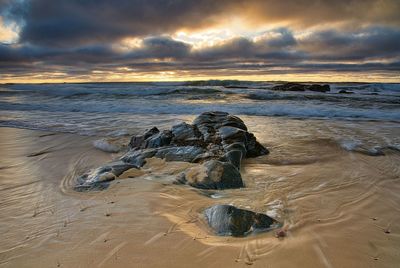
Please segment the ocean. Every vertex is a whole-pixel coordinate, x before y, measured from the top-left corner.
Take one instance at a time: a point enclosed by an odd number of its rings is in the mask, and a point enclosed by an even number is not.
[[[341,142],[344,148],[351,149],[364,141],[373,146],[393,146],[399,148],[399,138],[395,135],[385,135],[392,129],[397,129],[400,121],[400,84],[366,83],[342,83],[330,84],[331,90],[326,93],[308,91],[302,92],[287,92],[270,90],[276,83],[213,80],[204,82],[160,83],[93,83],[71,84],[16,84],[0,86],[0,126],[12,127],[99,136],[121,136],[138,133],[144,129],[154,126],[166,128],[181,121],[190,119],[204,111],[225,111],[239,116],[252,118],[251,122],[263,124],[266,119],[269,124],[279,124],[288,120],[295,122],[301,120],[315,126],[314,130],[331,123],[329,133],[332,138]],[[353,94],[339,93],[342,89]],[[356,133],[364,130],[364,136]],[[305,131],[303,127],[294,131]]]
[[[1,112],[0,125],[18,127],[85,134],[94,134],[98,131],[114,130],[122,128],[131,122],[132,118],[145,118],[154,116],[168,118],[184,115],[197,115],[204,111],[219,110],[239,115],[285,117],[303,119],[311,118],[329,120],[355,120],[400,121],[400,84],[364,84],[356,83],[330,84],[332,90],[326,93],[312,92],[292,92],[272,91],[273,83],[255,82],[244,82],[206,81],[208,82],[168,83],[94,83],[72,84],[17,84],[0,86],[0,106]],[[340,90],[350,91],[354,94],[339,94]]]

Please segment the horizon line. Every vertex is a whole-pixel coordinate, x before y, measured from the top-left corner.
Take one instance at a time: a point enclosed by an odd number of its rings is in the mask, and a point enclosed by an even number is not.
[[[97,84],[127,83],[125,84],[132,83],[178,83],[201,82],[219,81],[221,82],[225,81],[248,82],[273,83],[298,83],[302,84],[307,83],[320,84],[324,83],[329,84],[343,84],[347,83],[358,84],[400,84],[400,79],[398,82],[372,81],[366,82],[368,81],[316,81],[308,80],[310,81],[288,80],[253,80],[231,79],[202,79],[198,80],[170,80],[166,81],[160,80],[127,81],[75,81],[67,82],[69,81],[45,82],[47,81],[41,82],[1,82],[0,80],[0,85],[28,84],[89,84],[94,84],[99,83]]]

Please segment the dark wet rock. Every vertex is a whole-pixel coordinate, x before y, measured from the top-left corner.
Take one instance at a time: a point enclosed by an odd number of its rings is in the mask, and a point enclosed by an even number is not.
[[[324,92],[329,92],[330,90],[330,86],[327,84],[323,85],[315,84],[311,84],[306,87],[306,89],[312,91],[326,93]]]
[[[385,147],[382,149],[386,149],[391,150],[395,152],[400,152],[400,147],[399,146],[389,145]]]
[[[385,154],[384,149],[386,148],[380,147],[366,148],[362,147],[358,147],[358,148],[353,149],[353,151],[359,153],[370,156],[384,156]]]
[[[348,91],[343,89],[338,92],[340,94],[354,94],[354,92],[350,91]]]
[[[177,161],[192,162],[196,157],[204,152],[204,149],[200,147],[190,146],[182,146],[180,147],[170,147],[160,148],[155,155],[155,157],[161,158],[166,160],[167,161]]]
[[[144,148],[157,148],[170,145],[172,139],[172,135],[171,131],[167,130],[165,130],[163,131],[153,135],[146,139]]]
[[[330,91],[330,86],[326,84],[325,85],[313,84],[308,84],[294,83],[290,82],[288,83],[287,83],[275,86],[271,88],[272,90],[285,91],[306,91],[306,90],[318,92],[326,92]]]
[[[211,207],[206,209],[204,213],[207,221],[209,225],[214,231],[217,235],[226,236],[230,235],[238,237],[247,235],[253,232],[258,232],[267,231],[274,227],[278,227],[279,223],[272,218],[264,214],[258,213],[253,212],[248,210],[240,209],[230,205],[215,205]]]
[[[241,162],[243,155],[241,150],[230,150],[224,155],[224,159],[233,165],[239,170],[240,170]]]
[[[195,130],[193,126],[184,122],[181,123],[173,126],[172,125],[172,129],[171,129],[173,137],[174,140],[179,141],[183,140],[192,139],[196,138],[196,135]]]
[[[112,168],[109,170],[87,174],[82,177],[80,185],[88,186],[118,178],[125,168],[124,164],[138,168],[142,167],[146,162],[147,158],[155,157],[164,159],[168,161],[182,161],[200,164],[185,171],[176,181],[204,189],[217,189],[236,188],[244,186],[239,170],[244,157],[256,157],[268,154],[268,150],[258,142],[253,134],[247,131],[247,127],[241,119],[225,112],[213,111],[203,113],[194,119],[193,124],[183,123],[175,125],[169,130],[160,131],[156,126],[146,131],[141,135],[137,135],[131,138],[129,145],[130,150],[125,155],[121,157],[119,162],[107,165],[103,168]]]
[[[109,182],[114,180],[125,171],[132,168],[137,168],[137,166],[120,161],[116,161],[105,166],[97,168],[77,178],[77,184],[74,188],[79,191],[90,190],[101,190],[107,188]]]
[[[247,131],[247,128],[243,121],[238,117],[231,115],[228,114],[224,120],[225,121],[221,122],[221,126],[228,126],[235,127],[241,129],[245,131]]]
[[[242,157],[245,157],[247,152],[245,145],[243,142],[234,142],[236,143],[229,144],[225,144],[224,146],[224,150],[227,152],[234,150],[240,150],[242,153]]]
[[[244,186],[239,170],[235,166],[230,163],[215,160],[211,160],[206,162],[201,165],[190,168],[184,172],[177,178],[176,183],[187,184],[193,187],[204,189],[218,189],[239,188]]]
[[[218,129],[219,135],[223,141],[242,141],[246,139],[246,134],[247,132],[239,128],[228,126],[223,126]]]
[[[154,127],[150,129],[145,131],[146,132],[142,135],[133,136],[129,144],[129,147],[133,149],[139,148],[143,148],[144,146],[145,140],[154,135],[158,133],[160,133],[159,132],[158,128]]]
[[[263,155],[269,154],[269,152],[267,148],[266,148],[257,141],[255,137],[252,133],[247,133],[246,142],[245,144],[247,152],[246,155],[248,157],[255,157]]]
[[[117,177],[121,175],[124,172],[129,169],[133,168],[137,168],[139,167],[133,164],[128,163],[121,161],[115,161],[117,162],[112,162],[106,166],[111,168],[111,172]]]
[[[153,157],[157,152],[157,149],[140,149],[138,150],[132,150],[130,151],[121,158],[122,161],[132,164],[138,167],[142,167],[145,163],[145,159]]]
[[[286,84],[278,85],[273,87],[272,90],[285,91],[305,91],[306,89],[304,85],[303,84],[295,83],[284,83]]]
[[[209,152],[202,153],[197,155],[191,162],[196,163],[204,162],[211,159],[216,158],[216,154],[212,153],[214,152],[207,151]]]

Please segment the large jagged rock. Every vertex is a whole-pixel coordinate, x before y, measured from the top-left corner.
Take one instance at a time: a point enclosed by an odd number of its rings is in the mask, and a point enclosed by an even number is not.
[[[197,167],[185,171],[177,178],[176,183],[186,183],[194,187],[205,189],[217,189],[236,188],[244,186],[239,170],[243,158],[261,156],[269,153],[267,149],[256,140],[255,136],[247,131],[247,127],[241,119],[228,113],[215,111],[202,113],[190,124],[183,122],[173,126],[170,130],[161,131],[155,127],[145,131],[142,135],[138,135],[131,138],[129,145],[130,150],[120,158],[121,162],[138,169],[145,164],[147,158],[155,157],[165,159],[165,161],[181,161],[199,163]],[[84,188],[117,178],[121,174],[114,168],[109,169],[110,165],[105,165],[94,172],[90,172],[83,175],[78,179],[78,184]]]
[[[173,126],[171,130],[174,141],[177,142],[186,140],[190,140],[196,138],[199,136],[196,132],[195,128],[191,125],[184,122],[183,122]]]
[[[238,237],[247,235],[253,232],[255,233],[269,230],[280,225],[276,220],[264,214],[258,213],[253,212],[248,210],[240,209],[230,205],[214,205],[214,206],[207,208],[204,213],[207,221],[209,225],[214,231],[217,235],[226,236],[230,235]]]
[[[144,148],[145,141],[150,137],[158,133],[160,133],[159,132],[158,128],[154,127],[149,130],[146,130],[144,134],[142,135],[134,136],[132,137],[130,142],[129,145],[130,148],[142,148],[142,145]]]
[[[323,85],[315,84],[306,84],[294,83],[290,82],[288,83],[287,83],[279,85],[272,87],[272,90],[285,91],[306,91],[306,90],[318,92],[323,92],[323,93],[331,91],[330,90],[330,86],[327,84]]]

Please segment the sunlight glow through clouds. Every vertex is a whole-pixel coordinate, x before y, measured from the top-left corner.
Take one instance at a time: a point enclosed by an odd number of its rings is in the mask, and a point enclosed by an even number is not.
[[[214,26],[199,30],[193,31],[188,31],[182,30],[178,31],[171,36],[174,40],[181,41],[192,45],[193,49],[198,50],[211,47],[225,43],[226,41],[241,37],[247,38],[253,40],[261,35],[274,29],[278,27],[278,24],[274,24],[253,26],[247,24],[242,18],[238,17],[230,16],[221,23]]]
[[[14,43],[18,40],[19,34],[19,30],[20,30],[17,24],[13,23],[8,24],[4,22],[3,18],[0,15],[0,42],[8,44]]]

